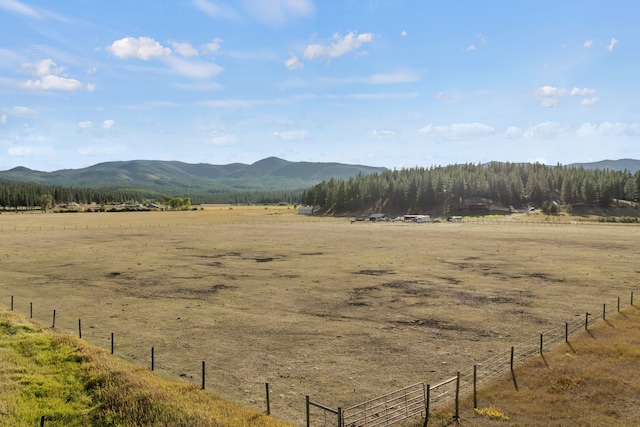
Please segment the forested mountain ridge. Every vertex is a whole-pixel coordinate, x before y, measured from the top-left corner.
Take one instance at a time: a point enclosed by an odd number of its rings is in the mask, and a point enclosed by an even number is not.
[[[107,162],[80,169],[67,169],[50,172],[35,171],[24,167],[18,167],[0,173],[0,206],[15,208],[34,208],[40,206],[42,195],[50,194],[54,205],[73,203],[86,204],[94,203],[101,204],[150,201],[160,203],[165,195],[182,198],[188,197],[193,204],[210,203],[277,203],[282,202],[299,203],[302,191],[315,184],[331,178],[346,178],[360,174],[364,175],[386,170],[385,168],[337,163],[292,162],[274,157],[270,157],[249,165],[238,163],[224,165],[192,164],[175,161],[155,161],[143,160]]]
[[[7,171],[0,171],[0,181],[24,182],[51,185],[74,186],[92,188],[115,187],[126,187],[160,191],[167,188],[206,189],[216,188],[230,190],[234,189],[259,191],[270,190],[301,190],[333,177],[342,179],[357,175],[384,171],[386,168],[336,163],[302,162],[292,162],[274,157],[270,157],[251,164],[234,163],[225,165],[195,164],[173,161],[140,160],[107,162],[80,169],[67,169],[50,172],[35,171],[24,167],[17,167]]]
[[[463,164],[444,167],[414,168],[390,171],[365,176],[361,175],[344,180],[331,179],[316,185],[305,192],[303,202],[315,206],[322,212],[335,214],[376,211],[396,214],[409,213],[437,213],[470,210],[478,206],[488,209],[493,205],[504,207],[523,208],[531,206],[538,207],[550,203],[554,206],[563,205],[570,209],[572,205],[608,207],[615,199],[637,201],[640,184],[640,170],[632,173],[628,170],[594,169],[571,166],[491,162],[484,164]]]

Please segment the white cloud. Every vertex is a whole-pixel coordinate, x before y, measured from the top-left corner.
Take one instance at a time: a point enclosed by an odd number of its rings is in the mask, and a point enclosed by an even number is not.
[[[469,45],[466,49],[468,51],[475,51],[476,49],[475,45],[473,44]]]
[[[591,48],[593,44],[593,40],[586,40],[583,45],[584,48]]]
[[[246,10],[258,20],[269,25],[283,25],[290,21],[307,17],[313,14],[315,8],[311,0],[271,0],[267,1],[261,0],[244,0],[244,6]]]
[[[396,136],[396,132],[395,131],[387,130],[374,130],[369,133],[369,138],[379,140],[392,138]]]
[[[593,89],[585,88],[579,89],[581,88],[574,87],[571,92],[571,96],[591,96],[595,94],[597,90]]]
[[[25,157],[39,155],[47,155],[52,153],[53,151],[51,147],[43,146],[38,147],[26,146],[16,146],[10,147],[7,151],[7,155],[14,157]]]
[[[597,124],[593,124],[589,122],[583,124],[577,129],[576,134],[580,137],[599,137],[622,136],[637,137],[640,133],[640,126],[638,123],[604,122]]]
[[[193,0],[194,6],[209,16],[214,18],[218,18],[234,20],[238,18],[238,14],[234,9],[223,3],[204,0]]]
[[[508,138],[516,138],[521,136],[523,131],[519,128],[515,126],[511,126],[506,129],[505,133],[505,137]]]
[[[542,98],[541,102],[541,106],[546,108],[551,107],[557,105],[560,98],[566,96],[567,92],[565,89],[559,88],[552,86],[544,86],[535,90],[532,95],[537,98]]]
[[[539,88],[534,91],[534,96],[541,97],[553,97],[558,98],[566,95],[566,90],[564,89],[551,86],[544,86]]]
[[[111,119],[109,119],[103,121],[102,126],[103,129],[110,129],[114,127],[115,125],[115,121]]]
[[[480,123],[475,122],[471,123],[462,123],[445,126],[435,126],[430,124],[418,130],[418,135],[432,139],[445,139],[450,140],[471,139],[484,137],[495,134],[495,130],[493,127]]]
[[[229,99],[223,99],[204,101],[197,104],[204,107],[223,108],[250,108],[261,105],[279,105],[288,104],[289,101],[279,99],[271,100],[256,100],[236,99],[233,98]]]
[[[298,57],[294,54],[292,57],[284,61],[285,66],[290,70],[295,70],[302,69],[303,67],[303,63],[299,61]]]
[[[218,52],[223,42],[223,39],[219,38],[214,38],[211,42],[204,45],[204,53],[208,53],[210,54]]]
[[[270,135],[273,137],[285,140],[304,140],[308,139],[309,135],[308,131],[302,130],[297,130],[293,131],[274,132]]]
[[[184,43],[172,42],[172,46],[173,50],[175,53],[185,57],[198,56],[198,51],[194,48],[193,48],[191,44],[187,43]]]
[[[87,91],[90,92],[94,92],[95,88],[95,84],[87,84],[86,87]]]
[[[34,66],[36,75],[41,76],[52,74],[59,74],[64,70],[61,68],[56,68],[52,69],[52,67],[56,67],[56,63],[50,58],[38,62],[32,65]]]
[[[382,93],[364,93],[350,94],[338,96],[328,96],[331,97],[338,98],[342,98],[371,101],[372,100],[404,99],[410,99],[417,98],[420,94],[417,92],[384,92]]]
[[[369,79],[369,83],[374,84],[386,84],[405,83],[416,82],[420,80],[420,74],[416,72],[412,71],[401,71],[393,73],[384,73],[376,74],[372,75]]]
[[[581,101],[581,104],[585,106],[591,106],[596,104],[599,102],[599,98],[595,97],[591,98],[588,98]]]
[[[21,106],[14,106],[16,107],[3,108],[2,111],[6,113],[8,116],[26,118],[34,118],[39,116],[39,113],[36,111],[27,107]]]
[[[94,124],[90,121],[82,121],[78,123],[78,127],[82,129],[87,129],[92,127],[93,125]]]
[[[175,57],[171,57],[166,59],[167,61],[174,71],[180,74],[191,78],[200,79],[208,79],[218,74],[223,71],[222,67],[216,64],[208,62],[193,60],[187,60]]]
[[[351,32],[342,37],[337,32],[333,37],[333,42],[327,45],[317,44],[311,44],[306,47],[303,55],[305,59],[313,60],[316,59],[329,61],[334,58],[338,57],[357,50],[365,43],[370,43],[373,39],[373,33],[354,34],[356,33]]]
[[[449,101],[453,100],[453,97],[445,94],[444,92],[437,92],[435,96],[436,99],[441,100]]]
[[[201,81],[194,83],[175,83],[174,86],[178,88],[183,90],[194,91],[209,91],[220,90],[224,88],[224,86],[218,83],[214,82],[207,82]]]
[[[404,30],[399,34],[403,37],[406,37],[407,35],[407,34],[406,30]]]
[[[66,78],[54,75],[45,75],[39,80],[29,80],[21,84],[21,87],[29,89],[56,90],[73,91],[82,86],[81,82],[75,79]]]
[[[380,73],[367,76],[359,76],[336,78],[321,78],[322,81],[334,84],[374,84],[372,85],[385,84],[412,83],[420,80],[421,76],[419,72],[411,70],[405,70],[389,73]]]
[[[0,0],[0,9],[3,9],[11,13],[15,13],[27,16],[33,18],[41,18],[40,14],[34,9],[16,0]]]
[[[607,48],[609,52],[613,52],[614,48],[618,43],[618,40],[614,38],[612,38],[610,42],[610,43]]]
[[[209,136],[209,141],[215,145],[235,145],[237,141],[237,135],[228,134],[223,131],[217,130],[212,130]]]
[[[142,37],[136,38],[130,37],[126,37],[115,41],[106,49],[115,56],[121,59],[135,58],[144,60],[148,60],[152,57],[165,57],[171,55],[171,49],[163,46],[151,38],[147,37]]]
[[[569,130],[570,126],[566,124],[560,124],[556,122],[547,121],[534,126],[529,127],[524,133],[523,136],[527,139],[555,139],[560,137],[566,134]]]
[[[6,125],[7,123],[7,116],[6,114],[2,114],[4,115],[0,116],[0,124],[2,125]]]
[[[488,36],[485,35],[481,33],[479,33],[475,35],[474,38],[478,40],[484,45],[488,43]]]

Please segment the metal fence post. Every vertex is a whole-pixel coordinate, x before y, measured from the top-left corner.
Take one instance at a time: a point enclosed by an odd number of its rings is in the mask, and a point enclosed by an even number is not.
[[[306,427],[310,427],[310,399],[308,395],[306,397]]]

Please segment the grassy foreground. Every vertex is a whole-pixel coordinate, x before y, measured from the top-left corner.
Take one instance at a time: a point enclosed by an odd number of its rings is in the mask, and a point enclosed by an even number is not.
[[[547,352],[515,367],[514,374],[518,387],[516,392],[512,376],[507,373],[489,385],[478,390],[478,409],[473,411],[473,400],[469,397],[461,402],[459,424],[465,426],[485,427],[496,426],[596,426],[619,427],[640,425],[640,408],[637,403],[640,392],[640,382],[637,373],[640,363],[640,310],[635,306],[590,327],[588,331],[570,339],[568,344],[558,345]],[[431,418],[429,426],[452,425],[453,408],[444,408]]]
[[[14,427],[39,425],[42,415],[46,426],[208,426],[276,427],[287,425],[254,410],[249,410],[201,391],[197,386],[166,380],[143,368],[136,367],[108,354],[104,351],[74,337],[56,333],[30,322],[18,315],[10,312],[0,311],[0,425]]]

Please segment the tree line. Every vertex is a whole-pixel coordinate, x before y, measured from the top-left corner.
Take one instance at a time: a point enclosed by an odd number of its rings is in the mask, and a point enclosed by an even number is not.
[[[640,184],[640,171],[633,174],[628,171],[590,170],[580,167],[548,166],[537,163],[532,164],[491,162],[486,164],[462,164],[439,167],[422,168],[418,167],[389,171],[368,175],[360,175],[344,180],[332,179],[314,186],[303,193],[303,203],[314,206],[325,214],[341,214],[368,211],[376,211],[388,213],[442,213],[459,211],[478,201],[515,208],[540,207],[546,202],[561,204],[570,209],[574,205],[609,207],[615,199],[637,201]]]
[[[136,188],[111,187],[96,188],[48,185],[24,182],[0,181],[0,206],[4,209],[40,209],[44,203],[47,207],[72,204],[72,203],[105,205],[129,202],[134,203],[150,202],[155,203],[163,203],[165,195],[169,198],[182,208],[186,205],[210,203],[251,204],[256,203],[299,203],[302,195],[302,190],[282,190],[248,191],[224,189],[200,190],[193,190],[182,188],[167,188],[167,194],[155,191]],[[176,203],[181,199],[182,204]]]

